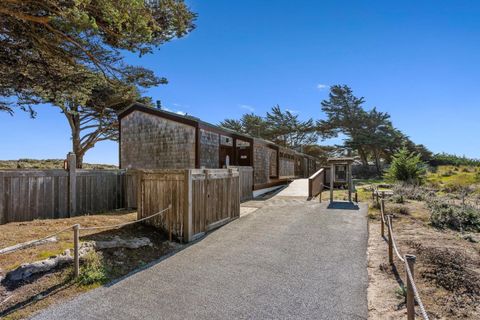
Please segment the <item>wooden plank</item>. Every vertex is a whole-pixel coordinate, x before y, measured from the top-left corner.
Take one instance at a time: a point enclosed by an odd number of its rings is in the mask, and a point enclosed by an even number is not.
[[[5,179],[4,177],[0,177],[0,190],[1,188],[0,197],[0,225],[6,223],[6,209],[5,205],[6,199],[4,199],[8,196],[6,192],[5,183]]]

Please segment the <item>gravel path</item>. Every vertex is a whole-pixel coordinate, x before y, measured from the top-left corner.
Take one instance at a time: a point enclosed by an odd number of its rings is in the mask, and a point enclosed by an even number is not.
[[[328,209],[325,203],[275,197],[267,201],[266,205],[210,234],[201,240],[170,257],[159,262],[110,286],[96,289],[66,303],[55,306],[38,315],[33,319],[247,319],[367,319],[367,208],[362,204],[358,210],[338,209]]]

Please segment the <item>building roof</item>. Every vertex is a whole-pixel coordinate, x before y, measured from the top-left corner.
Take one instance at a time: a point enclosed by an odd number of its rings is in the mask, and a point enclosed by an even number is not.
[[[230,135],[241,140],[243,137],[246,141],[250,141],[254,140],[265,144],[276,146],[283,149],[287,149],[299,155],[304,156],[319,160],[314,157],[286,147],[280,146],[271,141],[246,134],[237,132],[233,130],[219,126],[203,121],[199,118],[188,115],[182,115],[172,112],[146,106],[143,104],[136,102],[118,112],[118,117],[120,120],[134,111],[139,111],[147,113],[174,121],[197,127],[197,126],[207,130],[210,129],[224,135]]]
[[[336,158],[328,158],[327,161],[329,163],[334,163],[341,164],[345,163],[347,164],[352,163],[356,160],[354,158],[350,157],[340,157]]]

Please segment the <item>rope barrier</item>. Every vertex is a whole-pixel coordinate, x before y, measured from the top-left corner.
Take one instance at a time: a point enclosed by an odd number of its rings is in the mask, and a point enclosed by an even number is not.
[[[419,294],[418,290],[414,281],[414,278],[409,266],[405,259],[404,258],[405,264],[405,268],[412,287],[414,293],[415,299],[417,302],[421,313],[423,318],[427,320],[429,320],[429,318]]]
[[[381,217],[382,223],[385,223],[387,225],[391,240],[391,244],[398,258],[401,262],[405,264],[406,273],[408,278],[407,280],[411,285],[414,294],[414,298],[418,305],[422,316],[426,320],[430,320],[419,294],[418,290],[414,281],[414,277],[411,270],[406,258],[401,255],[398,248],[394,237],[392,225],[391,220],[391,216],[387,216],[387,219],[385,219],[384,210],[385,210],[383,201],[385,197],[380,196],[382,200],[381,205]],[[378,190],[374,193],[379,196]]]
[[[153,217],[161,214],[168,210],[173,206],[169,205],[168,207],[154,214],[147,217],[145,217],[141,219],[125,223],[114,225],[105,226],[87,227],[81,227],[78,229],[83,230],[89,230],[108,229],[115,229],[128,225],[134,224],[143,221],[147,220]]]
[[[405,262],[405,260],[401,255],[397,247],[393,232],[393,230],[391,226],[390,219],[389,217],[387,225],[388,226],[392,241],[392,244],[395,252],[400,261]]]
[[[45,237],[38,239],[22,243],[1,249],[0,250],[0,254],[6,254],[14,252],[23,249],[33,246],[38,243],[48,240],[59,234],[67,231],[71,231],[73,229],[73,225],[68,227],[67,227],[49,235]],[[92,227],[80,227],[79,230],[87,230],[110,229],[116,229],[128,225],[144,221],[161,214],[168,210],[173,206],[169,205],[168,207],[154,214],[144,218],[137,220],[125,223],[115,225]]]
[[[61,233],[69,230],[71,231],[73,227],[74,226],[70,226],[68,227],[60,230],[48,236],[38,239],[26,242],[2,249],[0,250],[0,254],[5,254],[13,252],[30,247],[36,244],[36,243],[45,241]]]

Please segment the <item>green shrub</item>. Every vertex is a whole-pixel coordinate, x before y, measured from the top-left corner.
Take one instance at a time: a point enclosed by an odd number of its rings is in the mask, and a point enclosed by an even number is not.
[[[407,291],[405,286],[403,285],[401,285],[395,289],[395,295],[400,299],[406,299],[407,295]]]
[[[453,204],[450,204],[442,200],[438,200],[429,201],[428,204],[431,214],[430,218],[432,226],[442,229],[447,228],[460,231],[480,231],[480,212],[476,209],[469,206],[461,206]]]
[[[399,214],[406,215],[410,214],[410,211],[408,207],[403,205],[392,205],[386,208],[386,209],[388,213],[395,213]]]
[[[424,201],[429,199],[435,197],[435,193],[433,190],[427,189],[428,188],[418,186],[406,184],[398,184],[393,187],[393,191],[395,195],[402,196],[407,199],[412,200],[420,201]]]
[[[420,184],[423,180],[423,178],[426,172],[426,165],[421,161],[421,157],[419,154],[411,153],[404,147],[396,153],[393,157],[390,167],[386,173],[386,178],[393,181],[400,181],[405,183],[414,184]]]
[[[103,263],[102,259],[98,253],[94,251],[90,251],[84,258],[83,264],[80,269],[80,273],[79,277],[77,281],[82,285],[103,284],[108,281],[107,271]]]
[[[395,194],[390,198],[393,203],[399,204],[403,204],[404,202],[404,196],[400,194]]]

